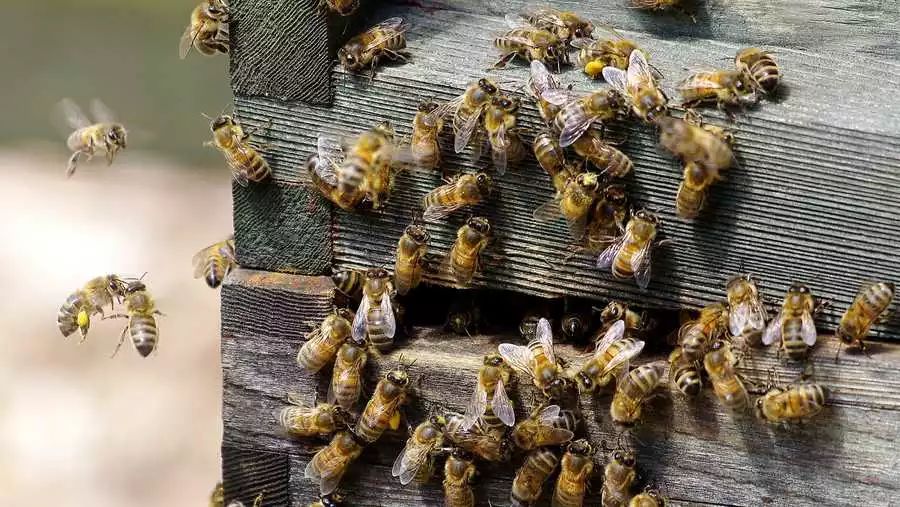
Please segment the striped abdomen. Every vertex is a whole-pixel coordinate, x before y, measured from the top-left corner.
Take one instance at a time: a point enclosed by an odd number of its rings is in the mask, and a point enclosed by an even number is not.
[[[686,219],[692,219],[697,217],[704,206],[707,192],[705,187],[697,188],[692,188],[686,181],[682,181],[679,186],[676,196],[676,211],[679,217]],[[686,167],[685,171],[689,170]]]
[[[406,48],[406,41],[404,32],[390,29],[380,29],[380,30],[369,32],[373,41],[377,39],[381,41],[376,47],[370,50],[373,56],[383,52],[386,49],[392,51],[397,51]],[[366,41],[366,43],[371,43],[371,41]]]
[[[346,339],[346,335],[340,334],[329,333],[329,336],[322,340],[308,339],[299,350],[296,359],[297,364],[302,368],[310,372],[317,372],[334,359],[336,352]]]
[[[552,507],[582,507],[587,490],[587,483],[593,470],[593,465],[589,456],[575,455],[567,452],[562,461],[561,471],[559,475],[552,500]]]
[[[808,347],[801,336],[802,320],[799,315],[795,317],[785,317],[782,324],[782,349],[788,358],[795,360],[801,360],[807,357]]]
[[[210,255],[204,269],[204,278],[209,287],[214,288],[218,287],[224,279],[231,265],[230,261],[226,260],[221,254]]]
[[[471,479],[475,472],[472,462],[459,458],[454,455],[447,457],[444,468],[444,479],[443,483],[444,497],[444,507],[474,507],[475,503],[474,498],[474,493],[470,484]]]
[[[577,154],[583,157],[606,175],[616,178],[620,178],[625,176],[631,172],[633,168],[633,163],[628,156],[621,151],[597,138],[594,134],[589,132],[588,134],[582,136],[572,144]]]
[[[777,87],[780,81],[780,71],[777,64],[770,54],[756,48],[748,48],[738,53],[736,61],[739,67],[744,67],[756,85],[766,93],[772,93]]]
[[[670,355],[670,361],[669,378],[672,385],[683,394],[687,396],[695,396],[699,394],[702,388],[702,379],[696,362],[691,362],[684,358],[682,347],[677,347]]]
[[[529,506],[540,498],[544,483],[558,466],[559,458],[553,451],[546,448],[539,448],[529,453],[523,464],[517,472],[513,483],[510,497],[511,505],[515,507],[520,506]]]
[[[847,343],[855,341],[862,341],[868,334],[871,327],[889,307],[894,297],[894,283],[878,282],[867,287],[858,294],[851,305],[842,317],[837,333],[840,338]]]
[[[270,166],[257,150],[245,143],[239,146],[225,151],[227,157],[231,166],[239,169],[246,176],[247,180],[255,182],[260,182],[268,178],[271,172]]]
[[[787,403],[789,408],[788,413],[795,416],[794,418],[805,418],[817,414],[825,406],[826,396],[825,390],[819,385],[815,384],[802,384],[789,389],[781,395],[787,397]]]
[[[351,411],[358,400],[362,390],[361,377],[361,372],[367,361],[367,354],[365,350],[351,343],[345,343],[338,352],[334,365],[331,386],[329,391],[335,399],[328,402],[334,401],[343,409]]]
[[[500,36],[495,38],[493,43],[495,47],[504,51],[515,52],[524,57],[529,55],[528,47],[517,40],[526,39],[530,40],[532,30],[527,28],[518,28],[511,30]]]
[[[357,436],[369,443],[376,441],[389,428],[391,419],[394,415],[402,398],[387,399],[376,390],[374,397],[366,406],[355,428],[355,432]]]
[[[532,147],[535,158],[543,169],[547,172],[558,191],[562,191],[566,180],[558,181],[558,175],[566,170],[565,161],[565,154],[558,141],[558,136],[546,131],[537,135],[534,139]]]
[[[83,300],[80,292],[75,292],[68,297],[64,304],[59,308],[57,321],[59,329],[64,337],[68,337],[79,327],[77,321],[79,313],[83,306]]]
[[[634,270],[632,264],[632,260],[640,249],[642,245],[630,236],[626,239],[622,247],[616,255],[612,265],[612,273],[615,277],[623,279],[631,278],[634,274]]]
[[[720,377],[715,377],[711,376],[711,382],[718,399],[728,408],[735,411],[744,411],[749,405],[749,395],[743,383],[737,375],[729,368],[727,374]]]
[[[477,260],[481,248],[471,248],[461,245],[457,242],[452,248],[450,253],[451,271],[456,281],[461,284],[466,285],[471,282],[476,270]]]
[[[395,342],[393,338],[386,335],[386,320],[387,316],[383,313],[380,306],[380,300],[378,304],[374,301],[370,305],[367,314],[367,322],[366,327],[369,340],[373,346],[380,349],[391,346]],[[382,297],[390,297],[386,294],[383,294]]]
[[[139,314],[130,316],[129,325],[130,336],[135,347],[142,357],[146,357],[155,349],[158,341],[158,331],[155,318],[151,315],[146,315]]]

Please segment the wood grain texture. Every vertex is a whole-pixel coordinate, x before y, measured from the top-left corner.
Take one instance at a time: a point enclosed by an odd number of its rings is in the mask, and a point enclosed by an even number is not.
[[[497,239],[489,251],[500,258],[475,279],[474,286],[513,290],[550,297],[565,294],[600,299],[613,295],[654,307],[696,307],[722,297],[725,279],[743,270],[757,275],[768,298],[778,303],[792,280],[808,282],[815,294],[833,301],[822,322],[829,327],[848,305],[862,282],[873,279],[900,280],[898,206],[890,196],[900,194],[900,105],[883,94],[886,88],[900,83],[900,66],[859,57],[852,60],[791,49],[776,49],[785,76],[782,96],[740,116],[735,128],[739,166],[711,191],[708,209],[693,223],[674,217],[674,196],[682,173],[677,163],[659,148],[653,130],[632,124],[625,129],[630,136],[623,149],[635,162],[635,174],[626,181],[635,202],[660,212],[664,235],[676,243],[656,252],[650,291],[640,292],[632,281],[620,281],[594,269],[594,258],[584,254],[561,266],[568,240],[564,222],[544,224],[531,220],[533,209],[553,196],[548,178],[531,159],[496,180],[500,196],[476,211],[490,217]],[[314,149],[317,135],[352,135],[390,118],[402,135],[408,135],[416,104],[426,98],[450,99],[495,61],[490,38],[505,26],[501,17],[446,11],[423,12],[406,8],[385,8],[379,17],[404,14],[412,24],[408,39],[413,62],[381,69],[373,82],[337,70],[334,108],[314,107],[256,98],[236,97],[237,108],[245,122],[258,125],[273,122],[265,138],[274,145],[269,153],[278,186],[308,184],[302,166]],[[439,184],[439,174],[403,173],[397,179],[396,190],[382,213],[352,214],[334,211],[334,262],[339,266],[363,267],[392,264],[396,242],[425,193]],[[666,77],[662,86],[670,87],[692,67],[721,64],[740,47],[732,43],[692,39],[663,39],[648,33],[625,32],[648,50],[651,60]],[[464,213],[441,223],[428,223],[432,252],[447,253]],[[444,132],[445,167],[452,171],[486,168],[486,159],[473,164],[469,153],[449,154],[450,132]],[[490,73],[513,88],[526,79],[526,66],[514,64],[509,70]],[[527,133],[540,128],[535,109],[526,104],[519,120]],[[578,70],[567,71],[562,79],[585,91],[594,88]],[[882,336],[897,337],[900,321],[894,318]],[[446,272],[424,278],[430,283],[450,284]],[[714,123],[728,123],[718,112],[706,110],[703,114]],[[287,223],[275,220],[274,228],[283,229]]]
[[[252,506],[255,498],[262,492],[265,506],[288,505],[290,464],[289,457],[282,454],[249,449],[242,449],[223,445],[222,451],[223,471],[223,482],[226,504],[235,500],[241,501],[247,507]]]
[[[749,416],[734,416],[725,411],[708,388],[695,402],[688,402],[666,390],[651,404],[644,421],[633,433],[639,463],[646,478],[668,488],[669,494],[680,502],[722,505],[885,505],[899,493],[900,477],[895,473],[900,433],[900,399],[896,395],[900,374],[895,366],[900,360],[900,346],[881,342],[871,359],[859,355],[844,356],[836,365],[827,345],[815,354],[815,379],[831,389],[831,405],[810,424],[789,428],[771,427]],[[302,478],[302,469],[323,441],[288,439],[278,428],[273,413],[283,405],[286,392],[297,392],[308,404],[324,396],[329,371],[314,376],[301,371],[293,361],[297,348],[303,343],[305,328],[286,333],[274,322],[307,307],[312,308],[293,320],[308,318],[314,311],[323,316],[325,301],[313,302],[321,280],[278,274],[252,274],[265,277],[260,290],[252,277],[240,276],[240,291],[223,291],[223,304],[232,316],[230,324],[223,323],[223,340],[225,445],[289,454],[291,462],[291,505],[309,501],[315,495],[315,486]],[[415,360],[409,371],[415,386],[415,396],[405,412],[412,426],[429,414],[463,410],[473,387],[483,354],[505,341],[518,342],[513,335],[483,335],[462,338],[430,328],[416,328],[409,339],[392,352],[371,361],[366,373],[368,390],[388,370],[398,366],[401,354],[405,363]],[[389,474],[390,467],[406,436],[386,434],[378,444],[367,449],[352,469],[343,488],[351,505],[436,505],[440,500],[439,482],[422,488],[402,487]],[[607,416],[610,395],[580,398],[588,433],[594,442],[616,442],[618,431]],[[479,505],[506,505],[512,471],[508,465],[485,468],[478,487]],[[740,368],[750,381],[761,384],[751,390],[761,393],[770,367],[777,365],[774,350],[758,350]],[[520,378],[512,396],[521,418],[537,394],[526,379]],[[280,295],[281,310],[262,314],[252,308],[270,307],[273,287],[293,287]],[[799,367],[778,365],[780,379],[786,383],[799,375]],[[657,353],[641,357],[638,362],[664,358],[665,350],[657,343]],[[558,355],[571,358],[578,352],[570,346],[557,346]],[[271,323],[240,327],[233,323],[272,319]],[[228,286],[234,285],[237,277],[229,277]]]

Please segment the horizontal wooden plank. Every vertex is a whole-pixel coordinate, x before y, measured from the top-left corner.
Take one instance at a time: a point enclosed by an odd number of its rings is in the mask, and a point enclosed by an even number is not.
[[[223,446],[222,451],[223,484],[225,496],[226,505],[235,500],[240,501],[246,506],[252,506],[254,500],[259,494],[263,494],[264,505],[288,505],[289,489],[290,460],[288,456],[277,453]]]

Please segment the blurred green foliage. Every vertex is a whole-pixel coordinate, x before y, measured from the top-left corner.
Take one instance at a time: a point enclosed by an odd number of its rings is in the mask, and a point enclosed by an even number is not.
[[[0,23],[0,65],[3,81],[0,103],[3,119],[0,123],[0,146],[40,139],[58,142],[63,149],[64,135],[52,120],[56,105],[62,97],[71,97],[86,108],[91,98],[101,98],[133,132],[128,147],[148,149],[180,161],[211,165],[219,160],[217,154],[200,146],[209,136],[207,121],[199,113],[216,114],[231,103],[227,56],[205,57],[193,52],[183,61],[178,59],[178,43],[196,3],[189,0],[5,0]]]

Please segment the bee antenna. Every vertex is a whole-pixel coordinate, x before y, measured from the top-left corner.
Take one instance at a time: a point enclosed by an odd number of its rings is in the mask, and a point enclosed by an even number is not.
[[[204,112],[199,113],[206,119],[210,121],[213,121],[213,118],[212,118]]]

